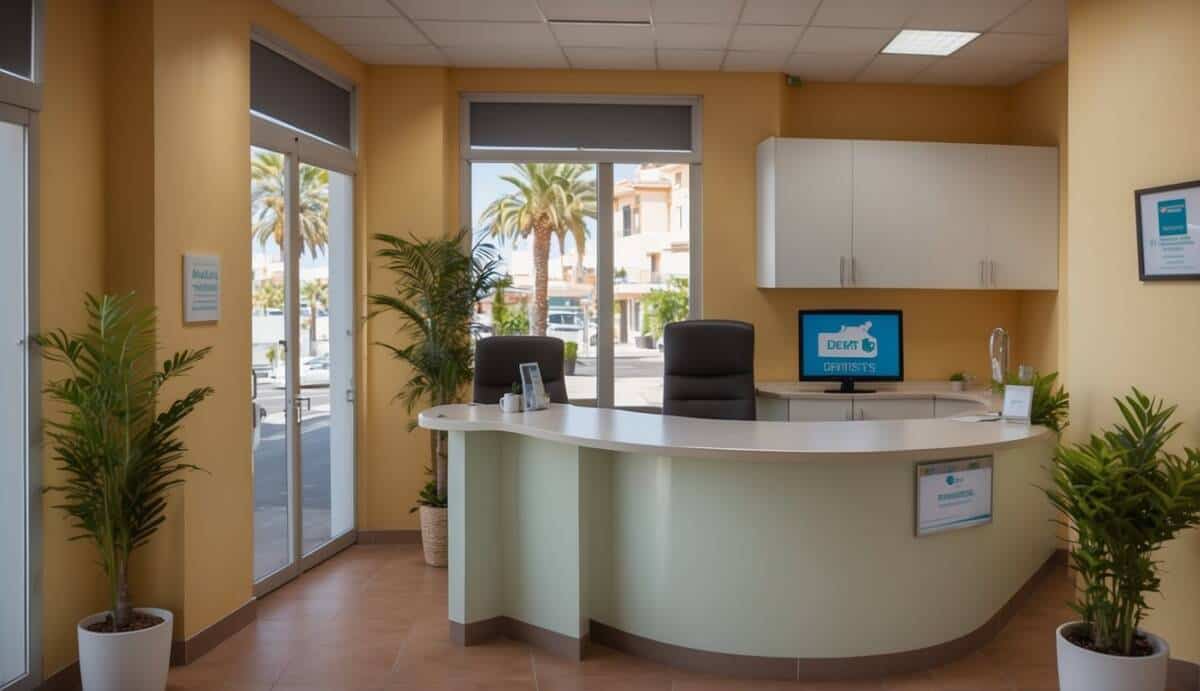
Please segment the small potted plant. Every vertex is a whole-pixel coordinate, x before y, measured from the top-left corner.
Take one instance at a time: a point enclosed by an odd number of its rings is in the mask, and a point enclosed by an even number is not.
[[[458,402],[473,376],[474,342],[471,337],[471,326],[477,304],[491,294],[503,277],[499,270],[501,262],[493,246],[486,243],[469,244],[471,229],[464,229],[455,234],[433,239],[405,238],[379,233],[373,237],[384,246],[375,253],[395,276],[394,293],[371,294],[368,300],[377,309],[369,317],[387,313],[397,316],[404,345],[379,344],[408,367],[410,374],[397,398],[403,401],[410,413],[420,402],[435,406]],[[425,563],[442,568],[447,565],[447,433],[431,431],[429,472],[433,475],[420,492],[413,510],[419,512]],[[416,428],[415,416],[408,421],[410,431]]]
[[[564,374],[571,377],[575,374],[578,351],[578,343],[573,341],[566,341],[564,344]]]
[[[166,686],[174,618],[169,610],[132,606],[129,589],[129,560],[136,549],[146,545],[163,522],[169,490],[183,482],[181,473],[197,467],[183,462],[186,450],[179,434],[182,422],[213,390],[207,387],[196,388],[166,406],[159,406],[159,394],[166,384],[190,371],[211,349],[178,351],[160,365],[157,361],[155,309],[135,307],[133,295],[86,297],[88,328],[75,334],[57,330],[35,337],[46,360],[66,367],[65,377],[48,381],[44,393],[62,407],[63,417],[46,421],[47,433],[63,483],[45,488],[61,497],[57,507],[65,512],[79,538],[95,544],[108,582],[109,610],[86,617],[77,626],[80,672],[85,691],[162,691]]]
[[[1059,679],[1061,691],[1164,691],[1170,650],[1165,640],[1139,628],[1149,607],[1145,595],[1160,592],[1160,564],[1152,555],[1179,532],[1200,524],[1200,451],[1185,448],[1183,456],[1165,451],[1165,447],[1180,425],[1170,422],[1176,408],[1136,390],[1116,402],[1123,421],[1082,443],[1057,448],[1053,464],[1053,485],[1045,490],[1048,497],[1070,522],[1074,537],[1069,563],[1079,577],[1077,602],[1071,604],[1081,619],[1061,625],[1056,634]]]
[[[961,392],[965,390],[966,382],[966,373],[959,371],[951,374],[949,378],[951,391],[956,392]]]

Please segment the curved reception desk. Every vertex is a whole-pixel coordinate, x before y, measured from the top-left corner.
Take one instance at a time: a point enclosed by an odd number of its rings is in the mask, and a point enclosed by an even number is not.
[[[580,657],[589,640],[687,669],[731,676],[782,679],[835,679],[910,671],[940,664],[968,653],[990,638],[1057,552],[1053,511],[1041,493],[1056,438],[1046,428],[1003,422],[962,422],[945,419],[826,422],[762,422],[706,420],[561,405],[530,413],[502,413],[497,406],[453,405],[430,409],[418,416],[421,427],[449,431],[449,614],[452,638],[467,645],[504,633],[567,656]],[[963,492],[961,470],[989,468],[991,500],[987,518],[918,532],[919,483],[936,467],[934,494],[952,504]]]

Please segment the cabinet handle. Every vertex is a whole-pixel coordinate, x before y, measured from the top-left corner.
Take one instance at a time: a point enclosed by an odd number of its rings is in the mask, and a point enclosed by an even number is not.
[[[852,256],[850,258],[850,282],[852,286],[856,285],[856,258]]]
[[[979,281],[980,287],[986,288],[987,286],[985,275],[985,270],[986,260],[979,260]]]
[[[989,279],[989,285],[992,287],[996,287],[996,264],[994,260],[990,260],[989,263],[988,275]]]
[[[839,259],[839,281],[841,287],[845,287],[846,282],[845,279],[845,257],[841,256]]]

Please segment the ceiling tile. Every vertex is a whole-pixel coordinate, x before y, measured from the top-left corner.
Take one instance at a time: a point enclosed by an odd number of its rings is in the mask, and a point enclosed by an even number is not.
[[[805,25],[809,23],[814,11],[820,3],[820,0],[747,0],[741,15],[740,24],[786,25]]]
[[[732,24],[738,21],[738,14],[741,7],[741,0],[652,0],[652,11],[654,22],[674,23],[684,23],[688,22]]]
[[[1009,86],[1017,84],[1035,76],[1051,65],[1048,63],[1024,63],[1019,65],[1005,77],[1001,78],[998,83],[1002,85]]]
[[[535,0],[489,0],[482,2],[475,0],[395,0],[396,4],[411,19],[470,21],[542,21],[542,16]]]
[[[824,0],[812,20],[813,25],[841,27],[886,28],[901,28],[917,8],[920,0]]]
[[[713,24],[686,24],[656,23],[654,27],[655,42],[661,48],[694,49],[723,49],[728,41],[732,31],[732,26]]]
[[[735,30],[729,47],[732,49],[750,51],[774,51],[791,52],[803,31],[803,27],[777,26],[739,25]]]
[[[394,65],[447,65],[447,58],[438,48],[431,46],[410,46],[377,44],[361,45],[350,44],[343,46],[346,50],[359,59],[369,64]]]
[[[566,46],[615,47],[652,47],[654,43],[653,27],[646,25],[610,24],[606,25],[584,24],[555,24],[550,27],[561,45]]]
[[[417,23],[434,43],[440,46],[505,46],[514,47],[525,46],[536,49],[557,48],[557,43],[548,26],[543,23],[458,22],[422,21]]]
[[[660,69],[667,70],[691,70],[714,71],[719,70],[725,52],[721,50],[690,50],[664,49],[660,48],[657,52],[657,61]]]
[[[1032,0],[1028,4],[1018,10],[995,27],[996,31],[1008,32],[1037,33],[1051,34],[1065,37],[1067,30],[1067,17],[1066,0]]]
[[[855,81],[863,83],[904,83],[910,81],[924,70],[937,61],[937,58],[925,56],[880,54],[876,56],[864,70],[858,74]]]
[[[955,53],[955,57],[978,59],[991,59],[1015,61],[1035,61],[1045,59],[1056,49],[1060,42],[1056,36],[1033,34],[1010,34],[989,32],[975,39]]]
[[[990,59],[986,60],[964,58],[956,56],[951,56],[937,61],[913,79],[913,83],[937,85],[996,85],[1004,83],[1009,76],[1020,67],[1021,63]]]
[[[398,17],[306,17],[302,19],[319,32],[339,44],[368,44],[372,43],[404,45],[421,45],[429,43],[405,18]]]
[[[332,16],[353,17],[395,17],[400,15],[387,0],[275,0],[275,4],[295,15],[300,16],[328,17]]]
[[[780,72],[789,54],[785,51],[760,51],[756,50],[736,51],[732,50],[727,52],[722,64],[722,69],[726,71],[773,72]]]
[[[821,82],[850,82],[871,59],[871,56],[838,54],[815,54],[795,53],[787,60],[786,67],[787,73],[807,80]]]
[[[492,68],[567,68],[568,64],[560,48],[553,47],[522,45],[509,46],[493,45],[459,45],[445,48],[454,66],[465,67]]]
[[[911,28],[968,31],[986,31],[1011,14],[1028,0],[924,0],[905,25]]]
[[[622,21],[648,21],[650,17],[650,7],[649,0],[539,0],[547,19]]]
[[[796,46],[796,51],[804,53],[857,54],[876,54],[897,34],[897,29],[838,28],[809,26],[805,31]]]
[[[654,70],[656,66],[654,52],[652,48],[639,49],[592,47],[565,47],[565,52],[572,68],[579,69],[642,70]]]

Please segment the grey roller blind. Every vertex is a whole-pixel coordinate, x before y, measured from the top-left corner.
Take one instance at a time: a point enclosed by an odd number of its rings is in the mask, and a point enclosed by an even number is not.
[[[282,55],[256,42],[251,42],[251,110],[343,147],[351,148],[351,92]]]
[[[475,101],[470,103],[470,142],[473,147],[558,149],[593,149],[659,151],[693,151],[692,106],[685,104],[678,105]]]
[[[0,0],[0,69],[28,79],[32,78],[33,32],[33,4],[31,0]]]

